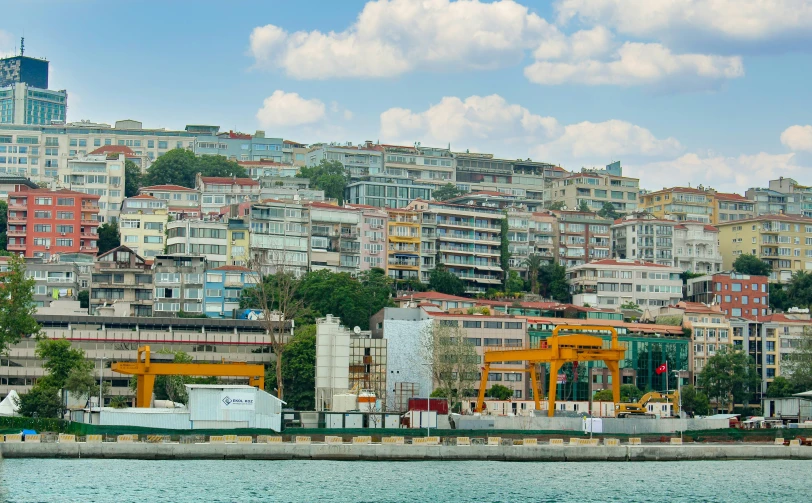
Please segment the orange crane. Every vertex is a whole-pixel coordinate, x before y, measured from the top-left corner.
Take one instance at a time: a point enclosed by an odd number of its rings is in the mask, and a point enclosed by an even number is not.
[[[540,410],[540,394],[535,370],[537,363],[550,363],[550,379],[548,405],[548,417],[554,417],[558,371],[564,363],[580,361],[604,361],[612,376],[613,403],[620,402],[620,384],[619,362],[624,358],[626,349],[619,345],[616,328],[606,326],[572,326],[562,325],[554,328],[551,336],[545,340],[539,348],[503,349],[486,350],[484,354],[481,381],[476,411],[482,413],[490,364],[514,361],[527,361],[529,368],[507,369],[506,370],[530,371],[536,410]],[[611,343],[608,349],[603,348],[603,338],[581,333],[567,335],[558,335],[561,330],[572,331],[611,332]]]
[[[150,359],[150,346],[143,346],[138,348],[136,362],[115,362],[110,366],[113,371],[122,374],[137,375],[136,407],[149,409],[156,376],[161,375],[212,376],[247,377],[250,385],[257,387],[264,391],[264,374],[265,370],[263,365],[240,363],[153,363]]]

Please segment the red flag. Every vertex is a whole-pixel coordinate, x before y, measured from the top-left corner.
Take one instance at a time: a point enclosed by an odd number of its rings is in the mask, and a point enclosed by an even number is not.
[[[667,372],[667,362],[656,368],[655,373],[659,375],[665,372]]]

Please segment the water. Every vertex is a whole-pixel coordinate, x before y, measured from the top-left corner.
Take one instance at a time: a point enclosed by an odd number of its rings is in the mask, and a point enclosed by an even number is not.
[[[465,501],[490,502],[622,502],[715,502],[734,503],[777,502],[810,502],[809,477],[812,472],[812,461],[746,461],[543,463],[516,463],[479,461],[457,462],[350,462],[316,461],[177,461],[9,459],[0,461],[0,501],[9,503],[38,502],[325,502],[424,502],[439,503]]]

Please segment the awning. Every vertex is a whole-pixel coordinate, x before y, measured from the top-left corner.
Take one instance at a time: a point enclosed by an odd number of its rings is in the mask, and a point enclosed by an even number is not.
[[[495,266],[491,266],[479,265],[475,264],[474,267],[478,269],[486,270],[491,271],[502,271],[501,267]]]

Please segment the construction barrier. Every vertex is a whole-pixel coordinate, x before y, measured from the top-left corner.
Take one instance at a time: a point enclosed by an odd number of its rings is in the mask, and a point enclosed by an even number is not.
[[[564,445],[564,443],[563,439],[550,439],[549,444],[552,445]]]
[[[530,445],[534,446],[538,445],[538,439],[534,438],[525,438],[522,442],[521,446],[522,445],[526,446],[530,446]]]
[[[165,443],[169,441],[169,436],[161,435],[147,435],[147,442],[150,443]]]
[[[103,439],[102,435],[98,434],[90,434],[85,437],[86,444],[87,443],[102,443]]]
[[[59,434],[58,438],[58,442],[61,443],[72,443],[76,442],[76,438],[75,435],[69,434]]]
[[[343,438],[340,436],[325,436],[325,443],[328,444],[343,444]]]
[[[580,445],[593,446],[598,446],[599,444],[599,439],[594,438],[592,439],[581,439]]]
[[[216,435],[214,436],[210,436],[209,439],[209,443],[216,444],[224,444],[225,442],[225,436],[220,435]]]
[[[33,434],[29,435],[26,435],[24,441],[28,443],[41,443],[42,437],[42,435],[38,434]]]
[[[613,438],[605,438],[604,441],[604,445],[607,446],[618,446],[621,444],[620,443],[619,439]]]
[[[456,445],[459,446],[470,446],[471,442],[469,437],[457,437],[456,440]]]
[[[793,439],[789,441],[789,446],[800,446],[800,440],[798,439]]]
[[[237,441],[237,443],[244,444],[252,444],[253,442],[253,437],[249,436],[238,436]]]
[[[117,438],[117,442],[122,443],[133,443],[137,441],[138,439],[137,435],[127,434],[123,435],[118,435]]]
[[[5,441],[5,437],[4,435],[0,435],[0,443],[3,443]]]
[[[237,443],[237,435],[233,435],[229,434],[230,435],[223,435],[225,443]]]
[[[501,443],[501,437],[488,437],[487,441],[487,445],[490,446],[499,446]]]
[[[357,436],[352,438],[352,443],[355,444],[364,444],[364,445],[373,443],[372,442],[372,437],[370,436]]]
[[[264,443],[283,443],[283,437],[281,436],[268,436],[264,438]]]
[[[22,442],[22,435],[20,434],[7,434],[9,435],[5,435],[5,442],[10,443],[17,443]]]
[[[311,437],[307,436],[296,436],[295,439],[295,443],[298,444],[310,444],[311,442]]]
[[[682,438],[678,438],[674,437],[676,438],[670,438],[670,444],[679,445],[680,445],[683,443],[683,439]]]
[[[784,438],[780,437],[774,439],[774,445],[784,445]]]
[[[403,445],[405,444],[405,440],[404,437],[398,436],[394,436],[392,437],[384,437],[383,436],[381,444]]]
[[[567,445],[573,446],[577,446],[581,445],[581,439],[577,438],[570,438],[569,440],[569,444]]]
[[[440,437],[431,436],[433,437],[416,437],[412,439],[412,445],[439,445],[440,441]]]
[[[637,437],[632,437],[634,438],[629,438],[629,444],[632,445],[641,445],[642,443],[641,439]]]

